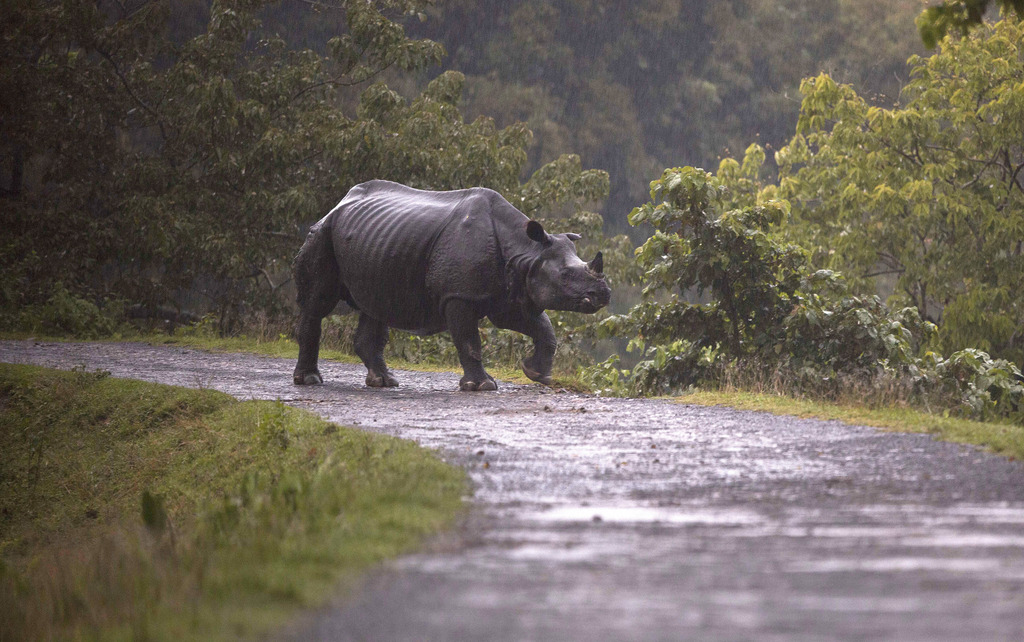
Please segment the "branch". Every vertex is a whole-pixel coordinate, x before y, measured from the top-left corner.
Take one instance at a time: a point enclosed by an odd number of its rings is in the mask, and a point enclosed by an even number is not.
[[[277,287],[273,282],[270,276],[264,268],[260,268],[259,272],[265,277],[272,290],[272,291],[276,291]]]
[[[352,80],[344,81],[343,78],[353,70],[365,54],[368,47],[363,47],[355,61],[349,68],[334,76],[325,80],[309,85],[298,92],[287,102],[290,104],[302,96],[309,92],[324,86],[339,87],[349,87],[357,85],[367,81],[381,74],[394,64],[396,60],[389,61],[383,66],[371,72],[365,74],[357,80]]]
[[[890,274],[901,274],[905,273],[905,268],[892,268],[894,269],[882,270],[862,275],[862,278],[872,278],[878,276]]]
[[[152,0],[145,0],[133,8],[128,8],[128,3],[124,0],[115,0],[115,3],[121,11],[121,16],[120,20],[124,20],[132,17],[141,11],[147,6],[153,4]]]
[[[969,188],[979,181],[990,166],[996,162],[1000,152],[996,151],[990,160],[986,162],[984,166],[979,171],[976,177],[967,183],[959,187],[961,190]],[[973,159],[968,159],[969,161],[978,162]],[[1008,150],[1003,150],[1008,156]]]
[[[265,268],[258,268],[248,275],[248,278],[258,278],[261,276],[265,278],[271,288],[272,292],[275,292],[287,283],[291,281],[292,277],[287,277],[281,282],[275,285],[269,274]]]
[[[892,269],[904,269],[901,262],[895,256],[888,252],[879,250],[876,253],[880,259]]]
[[[285,111],[285,108],[293,103],[304,95],[319,88],[326,86],[338,87],[339,86],[352,86],[369,79],[383,71],[383,69],[367,76],[360,81],[343,83],[341,79],[352,71],[365,54],[369,45],[365,45],[361,50],[358,56],[348,68],[344,70],[339,74],[326,80],[314,83],[298,91],[282,105],[273,111],[270,115],[268,120],[272,121]]]
[[[1021,172],[1024,167],[1024,163],[1022,163],[1015,168],[1011,177],[1011,183],[1017,187],[1024,194],[1024,186],[1020,181],[1019,177]],[[1010,154],[1007,150],[1007,156]]]
[[[315,0],[292,0],[295,2],[305,5],[314,9],[323,10],[339,10],[344,8],[342,4],[335,5]]]
[[[923,162],[919,154],[915,151],[914,157],[903,150],[895,146],[895,145],[885,138],[880,136],[878,140],[887,148],[903,157],[912,163],[919,166],[923,165]]]
[[[111,65],[115,74],[121,82],[122,85],[134,102],[138,104],[141,108],[155,118],[160,131],[162,140],[166,143],[168,140],[163,117],[138,96],[132,88],[129,82],[111,56],[105,51],[97,47],[96,51]]]

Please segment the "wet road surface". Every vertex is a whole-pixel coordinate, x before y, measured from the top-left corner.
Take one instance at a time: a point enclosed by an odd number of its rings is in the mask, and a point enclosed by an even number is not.
[[[42,344],[0,341],[0,361],[107,370],[118,376],[225,391],[240,398],[280,399],[346,424],[416,440],[469,471],[474,487],[471,512],[457,529],[433,542],[426,552],[402,558],[371,574],[357,594],[304,618],[284,634],[286,640],[1024,640],[1024,465],[964,446],[844,424],[647,400],[604,399],[505,383],[497,393],[457,393],[458,375],[397,372],[401,388],[365,389],[363,367],[323,363],[324,386],[296,387],[291,382],[292,361],[132,344]]]

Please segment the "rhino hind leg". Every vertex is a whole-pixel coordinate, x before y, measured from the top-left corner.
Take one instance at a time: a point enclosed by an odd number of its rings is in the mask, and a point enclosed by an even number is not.
[[[361,313],[354,340],[354,350],[363,362],[367,369],[366,385],[370,387],[395,387],[399,385],[398,381],[392,376],[384,360],[383,352],[388,339],[388,328],[386,324],[370,317],[366,313]]]
[[[321,384],[324,380],[318,369],[319,344],[321,336],[321,322],[334,308],[342,297],[343,288],[339,278],[337,265],[328,234],[322,228],[309,236],[297,256],[293,266],[300,316],[297,327],[297,335],[299,347],[299,356],[293,375],[295,385]]]
[[[465,374],[460,380],[460,391],[490,391],[497,390],[497,383],[484,369],[482,363],[482,349],[478,325],[480,317],[469,302],[451,299],[445,307],[445,317],[448,328],[459,355],[460,362]]]

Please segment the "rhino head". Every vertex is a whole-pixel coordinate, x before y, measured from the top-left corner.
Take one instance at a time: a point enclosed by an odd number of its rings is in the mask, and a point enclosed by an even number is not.
[[[532,220],[527,223],[526,234],[533,243],[530,259],[522,265],[520,276],[520,297],[527,306],[536,310],[558,310],[589,313],[595,312],[609,303],[611,292],[603,273],[603,258],[600,251],[591,262],[586,263],[577,256],[574,242],[582,237],[576,234],[548,234],[538,222]]]

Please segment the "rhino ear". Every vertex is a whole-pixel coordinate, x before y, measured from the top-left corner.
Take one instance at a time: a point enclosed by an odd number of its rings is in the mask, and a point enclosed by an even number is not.
[[[574,242],[579,240],[583,237],[581,235],[574,233],[566,233],[565,236],[570,240]]]
[[[539,222],[530,219],[526,226],[526,232],[528,237],[532,240],[539,243],[545,243],[549,242],[549,237]]]

